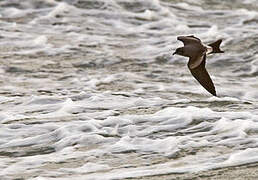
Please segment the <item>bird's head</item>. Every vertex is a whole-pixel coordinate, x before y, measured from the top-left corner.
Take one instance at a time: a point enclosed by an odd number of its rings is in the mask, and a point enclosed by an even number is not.
[[[183,55],[184,53],[183,47],[179,47],[181,48],[177,48],[175,52],[174,51],[173,55],[177,54],[178,55]]]

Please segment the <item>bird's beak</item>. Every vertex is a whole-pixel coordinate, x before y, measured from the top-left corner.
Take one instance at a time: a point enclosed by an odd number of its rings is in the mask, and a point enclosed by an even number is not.
[[[176,54],[176,50],[175,52],[171,55],[175,55]]]

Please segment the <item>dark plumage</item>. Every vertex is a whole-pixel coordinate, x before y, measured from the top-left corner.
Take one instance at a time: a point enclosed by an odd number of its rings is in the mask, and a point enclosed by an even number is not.
[[[178,40],[183,42],[184,43],[184,47],[177,48],[173,55],[176,54],[187,57],[189,57],[188,67],[191,73],[198,82],[209,92],[213,95],[216,96],[216,92],[215,87],[205,67],[206,59],[206,55],[214,53],[222,53],[224,52],[220,50],[220,45],[222,41],[221,39],[215,42],[208,45],[204,45],[199,38],[197,38],[193,36],[181,36],[177,37]]]

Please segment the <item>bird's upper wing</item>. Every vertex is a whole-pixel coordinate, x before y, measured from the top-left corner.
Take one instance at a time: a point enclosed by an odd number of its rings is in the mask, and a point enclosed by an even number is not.
[[[183,42],[184,44],[184,45],[196,43],[201,43],[201,40],[198,38],[192,35],[190,36],[178,36],[177,38],[178,40]]]
[[[188,68],[189,68],[191,73],[198,82],[209,92],[213,95],[216,96],[216,91],[213,83],[205,67],[206,59],[206,54],[204,54],[203,59],[200,65],[194,68],[192,68],[190,67],[190,63],[188,63]],[[191,62],[191,58],[190,58],[189,62]]]
[[[185,37],[190,37],[194,38],[200,42],[201,42],[201,40],[193,35],[190,35]]]

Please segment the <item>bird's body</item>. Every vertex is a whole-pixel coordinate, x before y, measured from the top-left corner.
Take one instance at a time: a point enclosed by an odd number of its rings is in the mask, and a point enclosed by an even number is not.
[[[178,36],[180,37],[176,38],[184,43],[184,47],[177,48],[175,52],[172,54],[177,54],[182,56],[189,57],[188,67],[191,73],[200,84],[209,92],[213,95],[216,96],[216,92],[215,87],[205,67],[206,60],[206,56],[209,54],[216,53],[223,53],[223,51],[221,51],[219,47],[222,41],[223,40],[219,40],[215,42],[208,45],[204,45],[201,41],[201,40],[193,36]]]

